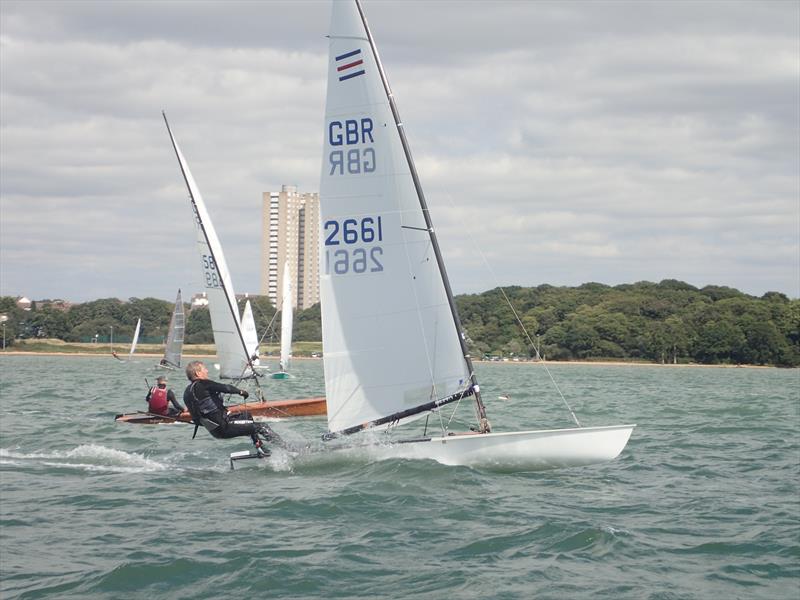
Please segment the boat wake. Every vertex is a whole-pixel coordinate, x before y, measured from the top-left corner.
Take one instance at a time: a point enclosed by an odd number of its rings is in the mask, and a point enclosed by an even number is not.
[[[27,453],[9,449],[0,449],[0,463],[17,465],[35,462],[46,466],[100,472],[135,473],[164,471],[170,469],[169,465],[143,456],[136,453],[131,453],[95,444],[90,444],[79,446],[71,450],[63,451],[46,451]]]

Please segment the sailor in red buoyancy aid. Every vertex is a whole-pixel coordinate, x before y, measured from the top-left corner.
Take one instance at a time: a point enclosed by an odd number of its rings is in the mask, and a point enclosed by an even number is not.
[[[151,388],[146,397],[148,404],[148,412],[161,415],[170,416],[176,416],[187,409],[178,404],[173,391],[167,388],[167,379],[164,375],[157,378],[157,385]]]

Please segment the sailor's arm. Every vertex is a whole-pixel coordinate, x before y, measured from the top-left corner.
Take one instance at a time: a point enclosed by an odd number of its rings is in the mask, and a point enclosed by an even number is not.
[[[182,406],[178,403],[174,393],[172,389],[168,389],[167,396],[169,402],[171,403],[174,408],[182,412],[186,411],[186,408]]]

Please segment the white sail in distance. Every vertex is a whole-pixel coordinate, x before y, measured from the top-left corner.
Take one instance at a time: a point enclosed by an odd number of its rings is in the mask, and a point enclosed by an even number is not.
[[[291,279],[288,260],[284,266],[283,274],[281,320],[281,338],[280,361],[280,368],[283,372],[288,371],[292,348],[293,316],[293,305]]]
[[[328,81],[320,191],[321,229],[320,277],[326,395],[329,431],[338,431],[413,409],[468,389],[470,377],[440,271],[410,169],[375,58],[355,2],[334,2],[331,20]]]
[[[259,339],[256,327],[250,300],[247,300],[244,307],[241,320],[242,326],[242,332],[247,350],[249,356],[256,367],[259,363],[258,357],[260,353],[259,344]]]
[[[133,336],[131,345],[129,353],[129,359],[133,356],[137,345],[141,327],[141,317],[137,321],[137,322]]]
[[[207,297],[213,333],[220,369],[220,377],[234,379],[252,376],[253,372],[249,365],[246,349],[241,332],[241,324],[230,274],[222,248],[199,190],[167,122],[169,134],[188,188],[196,230],[196,246],[200,259],[201,277]]]
[[[183,304],[180,290],[178,290],[176,299],[169,327],[168,334],[165,346],[164,360],[169,365],[175,367],[180,367],[182,354],[182,347],[184,342],[185,316]]]

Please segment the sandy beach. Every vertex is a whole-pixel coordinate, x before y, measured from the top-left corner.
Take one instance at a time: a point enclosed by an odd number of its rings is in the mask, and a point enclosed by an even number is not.
[[[498,363],[521,366],[554,366],[573,365],[596,366],[617,366],[683,368],[739,368],[762,369],[779,368],[767,365],[750,365],[683,363],[677,364],[610,360],[577,361],[573,360],[559,361],[521,361],[507,360],[495,361],[473,360],[474,363]],[[74,356],[81,357],[104,356],[104,352],[99,351],[95,352],[69,351],[60,352],[54,351],[41,351],[11,350],[0,351],[0,356],[6,355],[11,356]],[[190,352],[183,353],[183,357],[201,359],[215,357],[213,351],[205,353]],[[161,357],[163,353],[137,352],[136,357],[146,357],[157,358]],[[294,356],[292,360],[321,360],[321,357],[301,356]],[[271,359],[278,360],[278,355],[261,355],[261,359]]]

